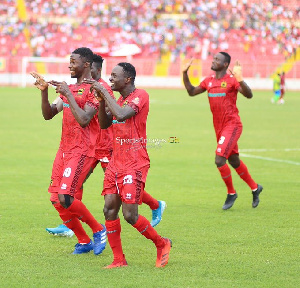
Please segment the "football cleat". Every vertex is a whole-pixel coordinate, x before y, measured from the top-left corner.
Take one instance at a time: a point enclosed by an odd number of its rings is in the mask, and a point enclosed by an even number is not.
[[[110,269],[124,267],[128,266],[127,262],[125,258],[125,255],[123,255],[123,257],[122,261],[116,260],[113,261],[113,263],[105,267],[102,268],[106,269]]]
[[[106,236],[106,228],[103,224],[103,230],[100,231],[93,234],[94,242],[94,254],[97,255],[101,254],[105,248],[107,243]]]
[[[91,239],[90,242],[86,244],[82,244],[78,243],[75,245],[75,249],[72,254],[81,254],[91,252],[89,251],[93,250],[93,243]]]
[[[157,254],[156,267],[163,267],[167,265],[169,258],[169,254],[172,246],[172,242],[170,239],[166,238],[164,238],[165,244],[166,245],[162,248],[161,249],[157,248]]]
[[[238,196],[236,192],[235,194],[227,194],[227,197],[225,202],[222,208],[223,210],[227,210],[231,208],[233,205]]]
[[[151,223],[150,223],[152,227],[154,227],[159,224],[162,219],[162,215],[166,207],[167,206],[165,201],[163,201],[159,200],[158,203],[159,203],[159,207],[157,209],[153,210],[152,211],[152,219]]]
[[[255,208],[257,207],[260,201],[259,196],[260,193],[262,192],[263,188],[262,186],[258,184],[258,188],[254,191],[252,191],[253,198],[252,207]]]
[[[66,226],[63,224],[59,225],[58,227],[54,228],[46,228],[46,231],[50,234],[57,236],[59,236],[72,237],[74,234],[74,232]]]

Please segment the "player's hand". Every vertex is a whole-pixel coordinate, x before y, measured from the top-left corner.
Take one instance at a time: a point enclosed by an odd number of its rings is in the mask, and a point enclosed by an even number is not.
[[[104,94],[108,92],[107,91],[105,87],[100,83],[97,81],[95,81],[91,84],[90,91],[93,92],[95,97],[99,102],[103,100],[103,98],[105,98]]]
[[[37,73],[33,71],[34,72],[30,72],[30,73],[36,80],[34,84],[36,87],[42,91],[43,91],[48,88],[48,84],[44,79],[42,76]]]
[[[56,93],[62,94],[62,95],[66,96],[71,92],[68,86],[68,85],[65,81],[61,82],[56,81],[52,80],[53,81],[49,81],[49,85],[50,84],[56,87],[55,90],[56,88]]]
[[[194,59],[192,57],[192,59],[183,65],[182,73],[186,73],[189,69]]]
[[[244,81],[243,80],[242,71],[242,67],[239,61],[237,60],[234,65],[233,70],[230,70],[229,68],[230,73],[235,77],[238,82]]]

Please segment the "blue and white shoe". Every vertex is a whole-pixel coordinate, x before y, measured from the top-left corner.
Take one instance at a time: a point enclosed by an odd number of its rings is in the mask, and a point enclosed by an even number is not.
[[[91,252],[89,251],[93,250],[93,243],[91,239],[90,242],[87,244],[82,244],[78,243],[75,245],[75,249],[72,254],[81,254]]]
[[[162,215],[164,211],[167,206],[165,201],[158,201],[159,203],[159,207],[157,209],[153,210],[152,211],[152,217],[151,226],[154,227],[159,224],[162,219]]]
[[[46,228],[46,231],[50,234],[57,236],[72,237],[74,234],[74,232],[66,226],[63,224],[62,224],[55,228]]]
[[[103,224],[103,230],[100,231],[93,234],[94,242],[94,254],[97,255],[101,254],[105,248],[107,243],[106,234],[106,228]]]

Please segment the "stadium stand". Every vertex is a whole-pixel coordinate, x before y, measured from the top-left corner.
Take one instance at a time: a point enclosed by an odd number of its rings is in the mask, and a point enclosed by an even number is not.
[[[285,1],[281,0],[162,0],[135,0],[131,1],[111,0],[81,0],[77,1],[69,0],[24,0],[16,1],[8,0],[0,4],[0,15],[1,23],[0,30],[1,56],[20,57],[26,56],[57,57],[66,57],[69,52],[80,46],[85,45],[98,52],[108,59],[107,63],[110,67],[109,53],[117,49],[123,44],[130,44],[134,43],[141,47],[141,53],[132,58],[139,67],[141,75],[177,75],[180,70],[180,60],[184,57],[202,59],[203,74],[209,73],[211,58],[216,51],[228,51],[247,66],[245,77],[268,77],[281,65],[290,58],[297,58],[296,52],[300,45],[300,10],[296,0]],[[287,77],[300,77],[300,72],[298,68],[296,74],[291,70]],[[143,61],[148,60],[148,65],[142,65]],[[14,69],[14,65],[8,65]]]

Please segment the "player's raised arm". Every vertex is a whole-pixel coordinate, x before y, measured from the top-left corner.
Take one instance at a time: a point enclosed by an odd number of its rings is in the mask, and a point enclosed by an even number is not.
[[[192,59],[185,65],[184,66],[182,70],[183,75],[183,79],[184,85],[190,97],[191,96],[195,96],[202,93],[206,91],[207,90],[205,90],[199,86],[196,86],[196,87],[191,84],[188,74],[188,71],[193,61],[193,59]]]
[[[34,84],[40,91],[41,89],[41,108],[43,116],[45,120],[49,120],[53,118],[56,114],[62,110],[62,101],[59,97],[55,99],[55,100],[51,105],[48,98],[48,84],[42,76],[35,72],[30,73],[36,80]]]
[[[244,95],[245,97],[250,99],[251,98],[253,97],[252,91],[248,85],[243,81],[242,71],[242,67],[239,61],[237,60],[235,63],[235,64],[232,71],[229,69],[230,73],[234,76],[239,83],[240,85],[239,89],[238,89],[240,93]]]
[[[65,96],[68,100],[72,113],[79,124],[82,128],[87,127],[93,117],[97,112],[98,107],[97,109],[96,109],[88,104],[85,104],[84,108],[82,109],[79,107],[75,100],[75,99],[66,82],[64,82],[50,81],[49,83],[54,86],[56,87],[56,92],[60,94]]]

